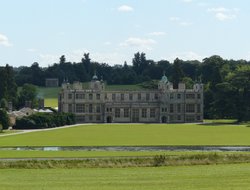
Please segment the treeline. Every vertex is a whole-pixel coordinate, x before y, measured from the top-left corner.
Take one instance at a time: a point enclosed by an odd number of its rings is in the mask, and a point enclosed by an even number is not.
[[[91,61],[89,54],[84,54],[82,59],[76,63],[67,61],[65,55],[61,56],[58,62],[46,68],[40,67],[38,63],[34,63],[29,67],[21,67],[13,69],[8,66],[4,69],[11,70],[9,72],[12,78],[9,82],[6,81],[4,86],[8,83],[16,82],[17,86],[22,86],[26,83],[30,83],[34,85],[45,86],[45,78],[58,78],[60,85],[66,78],[69,82],[78,81],[85,82],[90,81],[95,72],[101,78],[109,84],[136,84],[148,81],[149,83],[155,80],[159,80],[164,72],[170,81],[177,87],[178,82],[185,82],[188,87],[191,87],[195,82],[200,81],[204,84],[205,91],[204,94],[204,108],[205,118],[237,118],[239,121],[250,120],[250,63],[244,60],[227,60],[215,55],[204,59],[203,61],[192,60],[184,61],[177,58],[172,64],[166,60],[156,61],[146,58],[145,53],[138,52],[134,56],[131,64],[123,63],[125,64],[111,66],[105,63],[100,63]],[[4,89],[5,93],[0,90],[0,98],[5,97],[9,100],[16,96],[16,85],[13,85],[13,91],[7,87],[1,87],[2,79],[0,79],[0,89]],[[7,94],[15,94],[11,96]]]

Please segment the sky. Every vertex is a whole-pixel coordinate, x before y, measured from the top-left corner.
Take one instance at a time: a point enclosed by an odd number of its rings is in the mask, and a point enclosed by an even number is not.
[[[21,66],[28,66],[37,61],[41,67],[46,67],[59,61],[60,55],[65,55],[67,61],[79,62],[85,53],[89,53],[92,61],[97,61],[111,65],[122,64],[126,61],[130,65],[135,52],[145,52],[147,59],[152,59],[156,61],[167,60],[171,62],[177,57],[184,60],[200,60],[213,55],[219,55],[226,59],[243,59],[250,60],[250,1],[246,0],[34,0],[0,0],[0,67],[8,64],[16,67]]]

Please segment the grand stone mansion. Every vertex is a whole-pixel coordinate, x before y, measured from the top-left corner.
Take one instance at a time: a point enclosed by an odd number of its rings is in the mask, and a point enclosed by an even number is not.
[[[97,123],[172,123],[199,122],[203,121],[203,85],[199,83],[194,84],[192,89],[186,89],[185,84],[181,83],[178,85],[178,89],[173,89],[173,84],[169,82],[165,74],[160,81],[156,90],[144,90],[132,91],[128,90],[110,91],[105,90],[105,85],[103,81],[99,81],[96,75],[95,75],[89,84],[89,88],[84,88],[82,83],[76,82],[72,84],[66,83],[64,82],[58,98],[59,112],[70,112],[76,114],[76,121],[80,123],[90,122]]]

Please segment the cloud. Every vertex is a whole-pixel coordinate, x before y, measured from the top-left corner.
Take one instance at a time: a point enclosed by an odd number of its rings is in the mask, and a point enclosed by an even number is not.
[[[134,10],[131,6],[125,5],[123,5],[117,8],[117,10],[121,12],[130,12]]]
[[[237,18],[237,14],[239,11],[240,10],[236,8],[230,9],[223,7],[219,7],[215,8],[211,8],[207,9],[208,12],[213,13],[216,19],[220,21],[232,20],[236,18]]]
[[[172,22],[178,23],[180,26],[186,26],[184,27],[192,25],[194,23],[183,20],[179,17],[169,17],[169,20]]]
[[[179,21],[182,20],[178,17],[169,17],[169,20],[172,21]]]
[[[128,47],[136,47],[141,49],[152,50],[152,45],[156,44],[156,41],[152,39],[136,38],[130,37],[132,38],[129,38],[123,42],[119,44],[121,45],[119,46]]]
[[[163,36],[167,34],[164,32],[150,32],[152,33],[148,33],[148,35],[153,36]]]
[[[108,46],[112,44],[110,41],[107,41],[103,43],[105,44],[103,45]]]
[[[1,45],[8,47],[13,45],[9,42],[8,37],[0,33],[0,45]]]

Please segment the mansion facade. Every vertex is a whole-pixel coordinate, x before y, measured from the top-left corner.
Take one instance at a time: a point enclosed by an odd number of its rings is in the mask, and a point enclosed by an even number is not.
[[[203,85],[199,83],[194,84],[192,89],[186,89],[185,84],[181,83],[178,85],[178,89],[173,89],[173,84],[169,82],[166,76],[163,76],[158,85],[158,89],[152,90],[141,90],[133,91],[127,90],[111,91],[105,90],[105,85],[103,81],[99,81],[96,75],[95,75],[89,84],[89,88],[84,88],[82,83],[76,82],[72,84],[66,83],[64,82],[58,98],[58,108],[59,112],[69,112],[75,114],[77,123],[175,123],[198,122],[203,122]]]

